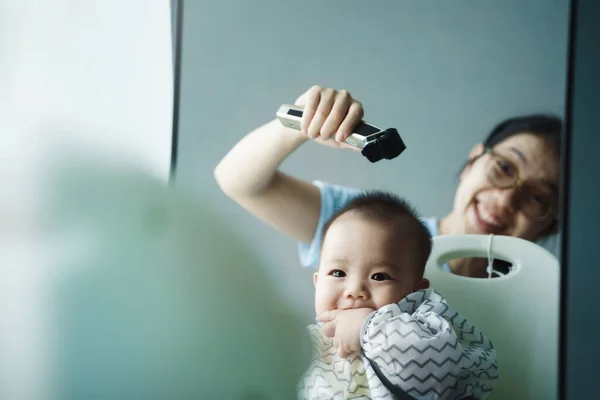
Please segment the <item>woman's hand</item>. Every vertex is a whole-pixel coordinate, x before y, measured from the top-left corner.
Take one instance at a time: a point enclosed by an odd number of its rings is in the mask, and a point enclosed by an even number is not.
[[[301,131],[311,139],[321,144],[336,148],[346,148],[361,151],[355,147],[343,142],[361,121],[364,115],[362,104],[353,98],[348,91],[314,86],[298,98],[295,104],[304,108],[301,126]]]

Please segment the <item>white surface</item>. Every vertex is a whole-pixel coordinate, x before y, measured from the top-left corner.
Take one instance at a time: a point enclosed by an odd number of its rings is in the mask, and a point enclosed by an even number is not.
[[[53,356],[47,342],[52,338],[47,306],[50,266],[55,260],[47,230],[48,194],[52,182],[48,180],[50,162],[62,157],[75,156],[100,164],[125,162],[166,183],[170,166],[173,87],[170,2],[166,0],[141,0],[124,2],[113,0],[76,1],[6,0],[0,3],[0,182],[2,189],[0,196],[0,400],[11,399],[27,400],[47,398],[52,380],[46,363]]]
[[[498,386],[487,399],[538,399],[551,400],[557,398],[558,339],[559,325],[558,313],[559,305],[559,265],[556,258],[540,246],[518,238],[494,235],[492,243],[492,256],[513,263],[513,272],[504,277],[489,279],[468,278],[447,273],[441,269],[441,265],[448,260],[461,257],[487,257],[489,237],[485,235],[447,235],[435,237],[432,255],[426,267],[426,276],[434,287],[448,300],[449,305],[466,318],[490,338],[496,349],[500,376]]]
[[[133,1],[99,0],[82,2],[61,0],[46,1],[34,0],[23,0],[16,2],[3,2],[0,28],[2,59],[0,104],[4,122],[7,118],[40,130],[58,131],[63,134],[83,138],[90,147],[114,155],[119,154],[131,160],[134,165],[142,165],[156,176],[167,179],[170,165],[173,85],[170,2],[166,0],[137,0]],[[3,139],[22,132],[6,131],[2,135]]]

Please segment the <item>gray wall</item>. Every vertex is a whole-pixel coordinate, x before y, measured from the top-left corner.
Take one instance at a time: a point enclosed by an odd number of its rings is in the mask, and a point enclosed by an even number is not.
[[[283,164],[284,170],[307,180],[319,179],[357,187],[391,189],[412,201],[424,215],[444,215],[450,211],[456,184],[455,176],[473,145],[479,142],[496,122],[515,113],[548,112],[564,114],[568,20],[568,0],[455,1],[449,2],[380,1],[375,4],[363,1],[291,2],[264,0],[259,2],[234,2],[192,1],[185,2],[179,149],[177,185],[207,199],[246,235],[248,241],[257,247],[273,279],[280,282],[282,290],[294,297],[310,319],[312,310],[312,271],[300,268],[296,254],[296,243],[250,216],[221,193],[213,179],[213,170],[220,159],[244,134],[273,117],[280,103],[292,102],[312,84],[347,89],[365,105],[367,120],[384,127],[397,127],[407,144],[408,150],[396,160],[371,164],[355,152],[335,150],[308,143]]]

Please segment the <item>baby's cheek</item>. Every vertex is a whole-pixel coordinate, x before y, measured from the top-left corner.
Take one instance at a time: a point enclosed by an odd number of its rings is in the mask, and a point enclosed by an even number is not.
[[[331,300],[327,294],[322,291],[318,290],[317,291],[315,297],[315,309],[317,314],[319,314],[326,311],[330,309],[331,305],[330,307]]]
[[[384,292],[377,293],[373,300],[376,306],[375,308],[378,309],[386,305],[397,303],[403,299],[409,293],[404,293],[407,289],[403,289],[400,285],[395,285]]]

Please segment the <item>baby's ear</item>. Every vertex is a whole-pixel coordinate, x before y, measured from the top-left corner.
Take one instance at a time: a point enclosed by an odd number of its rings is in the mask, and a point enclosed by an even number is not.
[[[315,272],[313,276],[314,286],[316,287],[318,279],[318,272]]]

